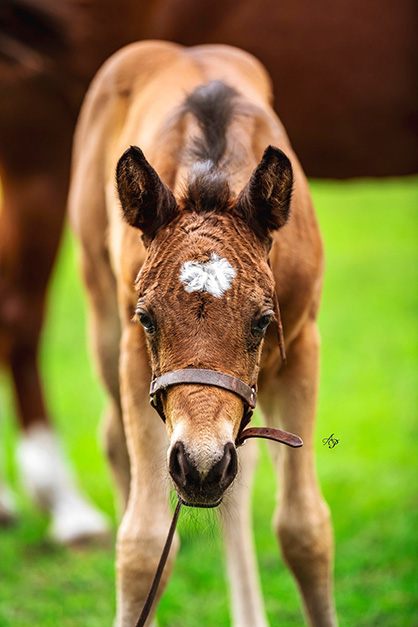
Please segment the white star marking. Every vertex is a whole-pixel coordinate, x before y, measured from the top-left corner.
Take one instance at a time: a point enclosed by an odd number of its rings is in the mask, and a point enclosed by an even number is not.
[[[223,258],[213,252],[210,260],[206,262],[200,263],[197,261],[188,261],[183,264],[180,273],[180,281],[185,285],[185,290],[189,293],[196,291],[203,292],[207,292],[218,298],[222,296],[226,290],[230,288],[233,280],[236,275],[236,271],[231,265],[227,259]]]

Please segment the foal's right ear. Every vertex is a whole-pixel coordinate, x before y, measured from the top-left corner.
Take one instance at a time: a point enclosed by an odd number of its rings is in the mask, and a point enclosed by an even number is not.
[[[253,229],[262,235],[267,235],[285,225],[288,219],[289,215],[293,183],[293,172],[290,160],[281,150],[273,146],[268,146],[264,152],[262,159],[253,172],[249,181],[238,197],[235,208]]]
[[[123,212],[124,219],[132,226],[141,230],[143,234],[145,243],[149,244],[160,227],[170,221],[175,215],[177,203],[172,192],[161,180],[154,168],[149,164],[141,150],[135,146],[131,146],[122,156],[117,164],[116,173],[117,189]]]

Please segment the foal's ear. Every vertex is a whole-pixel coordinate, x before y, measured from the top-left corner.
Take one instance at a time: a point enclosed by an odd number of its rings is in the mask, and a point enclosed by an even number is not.
[[[141,230],[146,244],[150,242],[159,228],[170,221],[174,217],[177,204],[174,196],[170,189],[163,183],[154,168],[149,164],[141,150],[137,146],[132,146],[121,156],[116,169],[116,177],[118,193],[122,207],[124,219],[132,226]]]
[[[277,230],[285,224],[288,218],[293,184],[293,173],[291,164],[287,156],[278,148],[269,145],[265,151],[261,161],[252,174],[249,181],[237,198],[236,209],[251,227],[259,233],[267,235],[271,231]]]

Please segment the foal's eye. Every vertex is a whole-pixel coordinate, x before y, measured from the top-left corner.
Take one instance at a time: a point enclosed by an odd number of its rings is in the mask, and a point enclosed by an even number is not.
[[[142,311],[136,311],[137,318],[143,327],[146,332],[151,334],[155,332],[155,325],[153,321],[150,316],[146,313]]]
[[[271,321],[273,317],[274,313],[273,311],[268,311],[263,313],[260,317],[254,320],[252,328],[253,332],[260,334],[264,333]]]

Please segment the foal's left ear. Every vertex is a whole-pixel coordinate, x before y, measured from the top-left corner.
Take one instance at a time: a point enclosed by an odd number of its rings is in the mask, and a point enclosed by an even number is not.
[[[158,174],[146,159],[142,151],[137,146],[131,146],[122,156],[117,165],[116,174],[117,188],[122,207],[124,219],[132,226],[142,231],[146,245],[150,242],[159,228],[170,221],[175,215],[177,204],[174,196],[170,189],[162,182]]]
[[[239,195],[235,208],[250,226],[257,231],[267,235],[271,231],[277,230],[285,224],[288,218],[293,184],[293,173],[291,164],[287,156],[278,148],[269,145],[265,151],[261,161],[252,174],[250,180]]]

